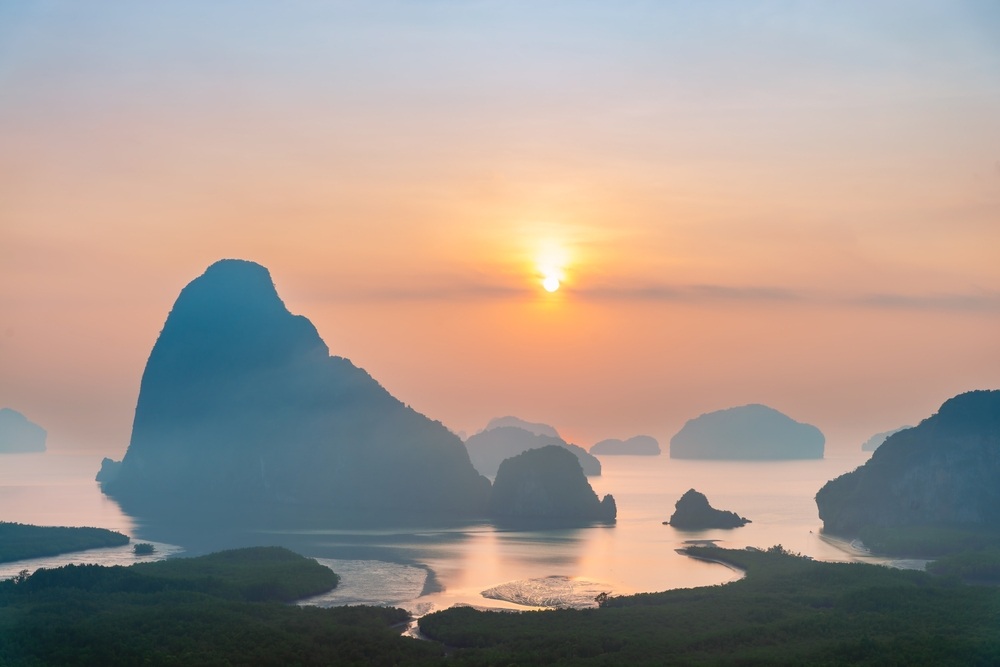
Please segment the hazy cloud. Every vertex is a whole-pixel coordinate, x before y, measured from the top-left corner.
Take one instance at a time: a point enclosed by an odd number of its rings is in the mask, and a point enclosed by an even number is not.
[[[437,301],[441,302],[486,301],[522,297],[532,293],[531,289],[495,282],[457,279],[445,282],[414,279],[413,281],[400,280],[400,284],[391,286],[339,287],[331,289],[317,290],[306,296],[326,301]]]
[[[775,286],[739,286],[720,284],[697,284],[689,285],[661,283],[636,285],[607,285],[576,288],[564,285],[560,291],[568,297],[598,302],[633,302],[711,304],[742,303],[861,307],[865,308],[954,312],[1000,313],[1000,292],[979,291],[962,293],[928,294],[910,294],[887,292],[853,294],[801,291]],[[456,278],[446,280],[401,282],[398,286],[341,287],[331,290],[323,290],[307,296],[327,301],[423,301],[446,302],[488,301],[523,298],[541,294],[538,288],[482,279],[467,279]]]
[[[620,300],[707,303],[742,302],[856,306],[872,308],[910,310],[1000,313],[1000,292],[980,291],[965,293],[929,294],[876,293],[857,295],[841,295],[826,293],[797,291],[775,286],[758,286],[740,287],[728,285],[671,285],[663,284],[631,287],[607,287],[582,289],[573,292],[583,297],[598,300]]]
[[[443,286],[421,286],[379,289],[370,291],[366,297],[376,299],[417,301],[421,300],[442,301],[484,300],[510,298],[529,294],[531,290],[501,285],[468,283]]]
[[[734,301],[778,302],[800,301],[804,297],[791,290],[774,287],[742,287],[706,284],[694,285],[673,285],[661,284],[630,287],[597,287],[572,290],[573,294],[597,300],[638,300],[688,302]]]
[[[851,301],[858,305],[882,308],[917,310],[950,311],[1000,313],[1000,293],[978,292],[980,293],[960,293],[929,295],[910,295],[886,293],[880,293],[862,296]]]

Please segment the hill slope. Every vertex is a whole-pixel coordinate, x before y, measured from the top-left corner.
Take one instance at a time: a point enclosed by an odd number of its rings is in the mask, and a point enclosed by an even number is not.
[[[890,435],[864,465],[829,482],[817,493],[816,500],[825,531],[852,535],[866,527],[890,527],[932,525],[962,525],[1000,528],[1000,391],[969,391],[946,401],[936,414],[924,420],[918,426]]]

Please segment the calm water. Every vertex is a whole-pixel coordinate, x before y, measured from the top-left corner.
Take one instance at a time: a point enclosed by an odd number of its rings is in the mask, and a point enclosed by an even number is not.
[[[675,552],[689,540],[716,540],[721,546],[765,548],[775,544],[824,560],[888,562],[822,536],[813,496],[824,482],[863,463],[868,455],[860,452],[852,456],[835,456],[819,461],[769,462],[716,462],[673,460],[661,457],[603,457],[603,476],[589,480],[599,494],[614,493],[620,514],[616,526],[542,531],[501,530],[488,524],[422,529],[332,530],[236,532],[223,527],[207,531],[168,530],[146,525],[121,512],[117,504],[101,495],[93,479],[101,457],[49,454],[2,455],[0,463],[0,520],[45,525],[96,526],[117,530],[157,546],[155,558],[241,546],[281,544],[319,560],[342,575],[341,585],[333,592],[309,602],[324,605],[371,603],[401,605],[418,615],[455,604],[523,609],[527,606],[587,606],[600,591],[618,594],[725,583],[741,575],[720,565],[693,560]],[[683,532],[661,524],[672,513],[674,503],[690,487],[705,493],[715,508],[733,510],[754,522],[739,529]],[[0,565],[0,579],[26,568],[52,567],[71,562],[118,564],[136,562],[129,546]]]

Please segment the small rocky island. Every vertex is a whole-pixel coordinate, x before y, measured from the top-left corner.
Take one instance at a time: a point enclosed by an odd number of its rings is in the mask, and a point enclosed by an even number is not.
[[[734,512],[716,509],[711,506],[706,496],[694,489],[690,489],[682,495],[675,505],[675,511],[668,521],[663,525],[670,525],[681,530],[699,530],[720,528],[724,529],[741,527],[752,521],[740,516]]]
[[[846,536],[857,536],[861,530],[921,526],[959,526],[1000,530],[1000,390],[966,392],[946,401],[936,413],[916,426],[890,435],[864,465],[827,483],[815,496],[825,531]]]
[[[551,445],[560,447],[575,455],[586,476],[599,476],[601,472],[601,462],[581,447],[568,443],[556,434],[552,436],[548,430],[538,429],[534,430],[514,425],[508,421],[492,420],[491,424],[500,423],[470,437],[465,442],[472,464],[481,475],[495,476],[502,461],[531,449],[536,449]],[[529,426],[546,426],[521,422]],[[554,434],[554,429],[547,427]],[[510,420],[516,418],[504,418]]]
[[[527,522],[566,525],[577,525],[599,521],[612,522],[616,517],[616,506],[613,496],[607,495],[600,501],[586,479],[576,457],[560,446],[549,445],[538,449],[531,449],[506,460],[500,464],[490,497],[489,508],[491,517],[499,522]]]
[[[707,413],[688,421],[670,441],[670,457],[681,459],[740,460],[769,460],[822,459],[824,454],[825,436],[814,426],[798,422],[772,408],[757,403]]]
[[[41,426],[29,420],[21,413],[10,408],[2,408],[0,412],[0,453],[14,453],[45,452],[47,433]]]
[[[658,441],[650,435],[637,435],[624,440],[613,438],[603,440],[596,443],[590,448],[590,453],[594,455],[626,455],[657,456],[661,454],[661,450]]]

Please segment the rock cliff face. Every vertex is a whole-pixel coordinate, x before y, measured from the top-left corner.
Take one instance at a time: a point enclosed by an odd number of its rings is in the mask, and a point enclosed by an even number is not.
[[[852,536],[865,527],[883,528],[922,525],[943,525],[1000,526],[1000,390],[967,392],[946,401],[936,414],[924,420],[918,426],[890,435],[864,465],[827,483],[817,494],[816,500],[825,531]]]
[[[104,457],[101,463],[101,467],[95,477],[96,481],[104,484],[112,482],[116,479],[121,467],[121,462],[112,459],[108,457]]]
[[[476,473],[460,440],[441,425],[408,408],[347,359],[332,356],[308,319],[290,314],[279,297],[266,268],[251,262],[223,259],[182,290],[151,353],[143,375],[129,448],[120,466],[107,465],[102,488],[128,511],[174,513],[194,508],[307,507],[328,516],[342,516],[355,511],[414,510],[464,515],[484,512],[490,482]]]
[[[563,439],[543,434],[537,434],[516,426],[494,426],[468,438],[465,443],[474,467],[483,475],[491,476],[496,475],[502,461],[528,450],[552,445],[562,447],[576,456],[585,474],[589,476],[597,476],[601,474],[601,465],[598,459],[579,446],[567,443]]]
[[[12,453],[43,452],[46,448],[47,432],[40,426],[32,422],[19,412],[9,408],[2,408],[0,412],[0,453]]]
[[[823,459],[825,436],[814,426],[797,422],[778,411],[763,405],[753,404],[707,413],[689,421],[670,441],[670,458],[696,459],[751,460]]]
[[[712,508],[706,496],[692,488],[682,495],[675,505],[675,511],[667,523],[676,528],[684,530],[698,530],[720,528],[730,528],[741,527],[751,521],[733,512]]]
[[[615,439],[606,439],[594,444],[590,449],[590,453],[596,455],[633,455],[656,456],[661,454],[660,445],[654,437],[646,435],[638,435],[625,440]]]
[[[567,524],[574,524],[598,521],[613,521],[617,515],[613,497],[609,495],[600,501],[583,474],[576,458],[562,447],[550,445],[541,448],[528,450],[501,463],[494,483],[489,505],[491,517],[501,522],[522,521]]]

